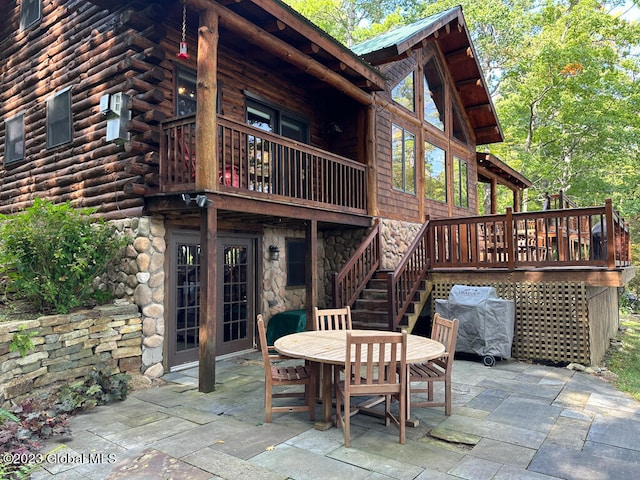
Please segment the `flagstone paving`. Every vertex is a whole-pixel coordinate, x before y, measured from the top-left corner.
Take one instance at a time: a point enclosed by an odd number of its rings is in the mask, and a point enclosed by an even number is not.
[[[492,480],[622,480],[638,478],[640,470],[640,404],[595,375],[564,369],[503,360],[491,368],[471,360],[455,360],[453,375],[453,413],[447,418],[441,408],[414,408],[411,415],[420,421],[415,428],[408,427],[406,446],[398,443],[397,431],[375,418],[357,414],[352,419],[352,448],[344,448],[342,430],[317,431],[306,413],[275,414],[271,425],[263,422],[263,372],[257,351],[217,362],[216,390],[206,395],[197,391],[198,373],[196,368],[166,375],[164,385],[134,392],[125,400],[71,418],[72,435],[47,442],[45,452],[63,444],[63,448],[31,478],[41,480],[239,479],[352,480],[363,479],[438,480],[443,479]]]

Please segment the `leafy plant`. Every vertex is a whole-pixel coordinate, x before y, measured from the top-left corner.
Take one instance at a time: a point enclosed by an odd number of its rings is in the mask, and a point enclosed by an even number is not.
[[[37,198],[33,206],[18,215],[0,217],[0,276],[4,276],[9,284],[6,288],[32,303],[39,311],[46,312],[67,313],[74,308],[87,305],[103,299],[104,293],[97,290],[94,284],[95,278],[105,273],[109,264],[115,260],[120,249],[125,243],[125,239],[117,236],[112,228],[102,220],[92,220],[90,216],[94,211],[90,209],[75,210],[69,203],[57,204]]]
[[[92,408],[97,405],[103,405],[118,400],[124,400],[128,396],[130,375],[121,373],[117,374],[113,374],[105,368],[94,368],[90,373],[86,379],[74,382],[61,388],[58,393],[58,408],[62,411],[71,413],[77,410]]]
[[[33,336],[37,335],[37,332],[33,331],[29,332],[25,332],[25,325],[20,325],[18,332],[15,332],[11,341],[9,345],[9,351],[12,352],[18,351],[22,358],[26,356],[28,352],[34,349],[34,345],[32,339]]]
[[[0,450],[5,455],[0,460],[0,478],[15,479],[29,478],[31,473],[40,467],[40,462],[27,463],[23,462],[4,462],[6,458],[25,459],[36,459],[40,457],[39,452],[41,447],[40,440],[48,438],[55,434],[60,434],[69,431],[67,426],[68,420],[67,415],[57,411],[52,398],[27,399],[11,411],[0,409]]]

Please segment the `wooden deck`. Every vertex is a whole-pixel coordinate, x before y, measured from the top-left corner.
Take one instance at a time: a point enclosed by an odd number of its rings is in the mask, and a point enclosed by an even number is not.
[[[367,214],[366,166],[335,154],[219,116],[218,121],[218,152],[217,167],[219,183],[216,187],[218,192],[241,193],[244,197],[267,198],[273,201],[290,202],[304,202],[304,206],[329,209],[345,213]],[[178,193],[194,191],[196,186],[197,162],[204,161],[213,165],[214,159],[202,159],[197,156],[195,117],[185,117],[164,123],[160,155],[160,192],[165,193]]]

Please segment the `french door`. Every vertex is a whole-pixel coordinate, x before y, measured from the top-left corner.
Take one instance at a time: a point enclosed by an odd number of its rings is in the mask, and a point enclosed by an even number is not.
[[[217,280],[218,300],[216,307],[216,356],[254,348],[255,281],[255,238],[221,236],[218,240],[218,276]],[[168,301],[167,348],[169,368],[198,361],[199,351],[200,301],[200,277],[201,261],[200,236],[199,232],[183,231],[175,231],[170,234],[169,246],[170,284]]]

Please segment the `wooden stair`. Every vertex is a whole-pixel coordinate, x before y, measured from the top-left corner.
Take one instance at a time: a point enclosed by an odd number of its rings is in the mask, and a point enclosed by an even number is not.
[[[389,330],[389,315],[387,281],[387,272],[382,271],[378,271],[369,282],[355,303],[352,308],[352,323],[354,329],[368,329]],[[400,327],[407,328],[407,332],[411,333],[426,302],[432,289],[432,282],[423,282],[414,298],[412,304],[407,310]]]

